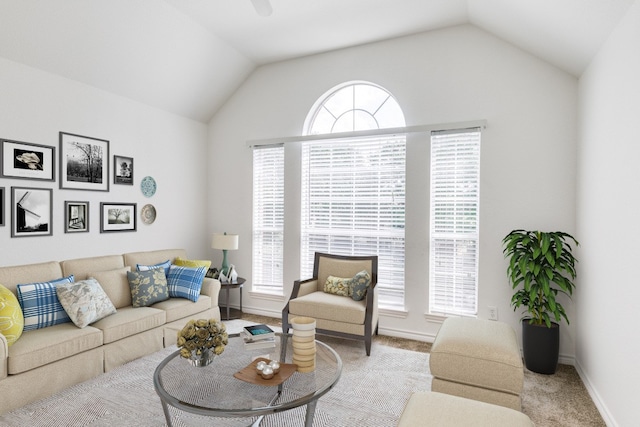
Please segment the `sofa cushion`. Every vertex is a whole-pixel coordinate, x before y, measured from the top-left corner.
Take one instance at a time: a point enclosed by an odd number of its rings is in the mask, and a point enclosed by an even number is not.
[[[166,314],[166,323],[179,319],[194,316],[212,307],[212,300],[209,296],[201,294],[196,302],[181,298],[170,298],[164,301],[154,304],[153,308],[162,309]]]
[[[171,265],[171,260],[167,260],[160,263],[155,264],[151,265],[136,264],[136,270],[139,271],[148,271],[154,269],[163,269],[166,277],[169,273],[169,269]]]
[[[95,348],[100,347],[103,343],[103,335],[101,331],[91,326],[81,329],[69,322],[41,329],[26,331],[22,336],[13,346],[9,348],[8,367],[9,374],[18,374],[83,352]]]
[[[17,298],[11,291],[2,285],[0,285],[0,332],[7,340],[8,347],[10,346],[19,339],[22,334],[24,327],[24,319],[21,307]]]
[[[364,325],[366,309],[365,301],[355,301],[351,298],[347,298],[323,292],[312,292],[312,293],[296,298],[290,300],[289,305],[289,314],[302,315],[318,319],[330,319],[338,322]]]
[[[193,260],[185,259],[180,257],[176,257],[173,263],[175,265],[179,266],[195,268],[200,267],[204,267],[207,269],[209,269],[211,265],[211,261],[209,260]]]
[[[119,269],[125,266],[122,255],[104,255],[106,256],[101,256],[85,258],[80,258],[65,260],[60,262],[63,271],[65,275],[73,274],[76,280],[84,280],[91,277],[92,272],[99,272]]]
[[[71,322],[71,320],[61,304],[57,296],[56,289],[56,284],[70,283],[74,281],[74,275],[66,276],[52,281],[17,285],[17,294],[24,316],[24,331],[43,328],[62,323]]]
[[[167,280],[163,268],[157,268],[144,271],[127,272],[133,307],[139,307],[150,306],[158,302],[163,301],[169,298]]]
[[[127,272],[131,270],[129,266],[103,271],[89,272],[89,278],[96,279],[113,304],[117,309],[131,305],[131,295],[127,278]]]
[[[80,328],[83,328],[94,322],[112,314],[116,312],[116,309],[96,279],[88,279],[86,280],[72,283],[60,284],[56,285],[56,291],[61,304],[75,325]]]
[[[103,331],[104,345],[132,335],[158,327],[166,322],[166,315],[164,311],[150,307],[143,307],[135,308],[131,306],[118,309],[116,313],[100,320],[91,325]]]
[[[207,268],[205,267],[191,268],[172,265],[169,272],[167,279],[170,297],[185,298],[195,302],[199,299],[200,292]]]

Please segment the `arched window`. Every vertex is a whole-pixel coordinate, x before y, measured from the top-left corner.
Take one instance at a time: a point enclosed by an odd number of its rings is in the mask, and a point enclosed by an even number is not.
[[[317,101],[307,117],[304,130],[307,135],[340,133],[339,140],[322,138],[305,140],[302,144],[301,270],[302,277],[311,277],[315,252],[326,252],[341,255],[378,255],[378,280],[379,306],[404,309],[405,186],[406,136],[375,134],[376,129],[405,127],[404,116],[395,98],[384,88],[369,82],[350,82],[330,90]],[[360,133],[349,137],[348,132],[367,131],[365,137]]]
[[[336,87],[323,95],[312,108],[305,124],[305,135],[312,135],[400,127],[405,127],[405,122],[403,112],[394,97],[382,87],[368,82],[351,82]]]

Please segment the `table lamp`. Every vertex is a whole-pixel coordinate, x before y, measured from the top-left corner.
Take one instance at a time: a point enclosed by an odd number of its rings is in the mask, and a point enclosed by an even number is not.
[[[221,249],[223,252],[223,260],[221,268],[221,273],[226,276],[228,274],[229,266],[227,259],[227,250],[237,250],[238,246],[239,236],[236,234],[228,234],[225,232],[224,234],[216,233],[213,234],[212,243],[212,249]]]

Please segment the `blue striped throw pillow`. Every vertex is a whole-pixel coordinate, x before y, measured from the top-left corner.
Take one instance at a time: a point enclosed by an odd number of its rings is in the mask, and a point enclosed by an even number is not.
[[[169,273],[169,269],[171,265],[171,261],[169,260],[164,261],[164,262],[153,265],[146,265],[136,264],[136,267],[137,271],[148,271],[148,270],[161,268],[164,269],[165,275],[167,277]]]
[[[194,268],[171,265],[169,271],[167,278],[169,297],[185,298],[195,302],[198,300],[202,284],[207,268],[203,267]]]
[[[56,290],[56,284],[74,283],[74,275],[47,282],[42,282],[27,284],[17,284],[17,296],[23,312],[24,318],[24,331],[38,329],[63,323],[71,322],[70,318],[59,301]]]

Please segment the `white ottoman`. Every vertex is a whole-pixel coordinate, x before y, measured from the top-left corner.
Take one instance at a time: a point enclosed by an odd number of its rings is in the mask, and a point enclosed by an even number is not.
[[[485,427],[534,427],[528,416],[518,411],[500,406],[435,392],[415,392],[407,403],[399,421],[398,427],[432,426],[443,427],[458,427],[462,426]]]
[[[443,323],[432,346],[430,357],[430,370],[433,376],[432,391],[440,392],[498,405],[521,411],[521,394],[524,381],[524,370],[515,332],[512,327],[502,322],[464,318],[447,318]]]

